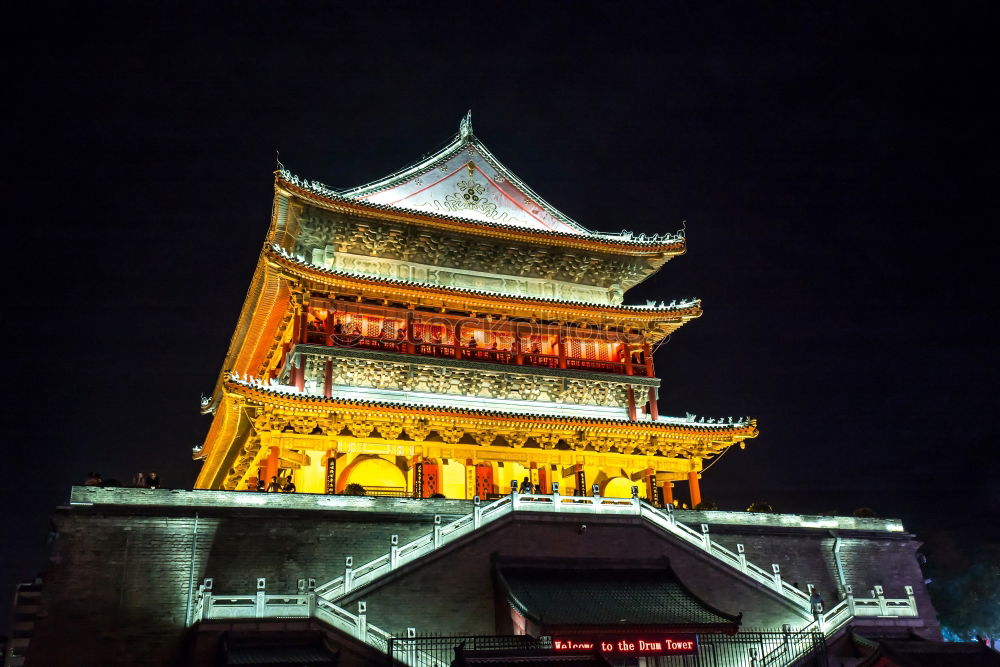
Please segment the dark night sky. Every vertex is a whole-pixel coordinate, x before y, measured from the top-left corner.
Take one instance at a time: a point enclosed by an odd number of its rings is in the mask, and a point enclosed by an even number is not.
[[[475,131],[494,153],[546,199],[592,229],[672,232],[686,219],[690,251],[627,296],[629,302],[701,296],[706,315],[680,330],[656,356],[666,414],[755,415],[762,434],[743,451],[733,450],[704,477],[703,495],[726,509],[768,499],[779,511],[850,511],[862,505],[905,520],[923,536],[954,526],[981,540],[995,538],[974,529],[997,524],[1000,498],[994,439],[997,413],[996,260],[996,12],[990,3],[482,3],[228,3],[197,9],[177,3],[30,5],[4,25],[7,267],[4,427],[6,473],[0,592],[44,567],[48,514],[92,468],[121,479],[155,468],[170,486],[190,487],[197,471],[189,455],[210,425],[198,412],[199,395],[213,387],[269,221],[275,148],[293,172],[339,187],[371,181],[419,157],[452,135],[464,110],[472,108]]]

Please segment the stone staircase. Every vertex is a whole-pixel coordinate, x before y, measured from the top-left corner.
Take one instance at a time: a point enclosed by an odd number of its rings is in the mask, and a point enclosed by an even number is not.
[[[433,531],[400,546],[397,535],[392,535],[387,553],[355,568],[351,556],[346,559],[344,575],[317,586],[315,580],[300,580],[298,593],[294,595],[267,595],[264,578],[258,579],[256,594],[230,596],[213,594],[211,578],[198,588],[192,622],[216,619],[283,618],[314,617],[382,651],[387,651],[390,634],[366,622],[366,602],[358,602],[358,614],[351,613],[337,604],[350,593],[376,582],[409,563],[420,559],[517,512],[621,516],[637,516],[649,524],[711,557],[716,563],[770,591],[784,600],[802,617],[805,625],[795,632],[786,629],[788,640],[765,655],[752,656],[751,665],[792,665],[815,649],[814,635],[820,631],[828,640],[841,632],[854,617],[917,617],[918,613],[912,587],[906,586],[907,598],[891,599],[885,597],[882,587],[876,585],[870,598],[856,598],[848,586],[846,598],[828,610],[814,614],[807,594],[782,579],[779,566],[772,563],[770,572],[746,560],[744,546],[738,543],[736,553],[713,541],[707,524],[701,524],[698,532],[679,522],[671,505],[661,510],[635,497],[630,499],[512,493],[485,505],[475,498],[472,512],[445,524],[440,515],[434,517]],[[429,656],[416,655],[408,664],[431,665]]]
[[[635,497],[631,499],[530,494],[519,494],[515,492],[484,505],[475,499],[473,512],[444,525],[440,516],[435,516],[435,525],[430,533],[402,545],[398,544],[398,536],[391,536],[388,552],[355,568],[351,556],[346,559],[344,575],[320,585],[315,591],[323,600],[336,601],[355,590],[372,583],[403,566],[438,550],[500,519],[517,512],[638,516],[653,526],[712,557],[714,561],[779,595],[799,611],[805,621],[813,621],[808,594],[782,579],[779,564],[771,564],[770,572],[748,561],[742,544],[737,544],[736,553],[711,540],[708,524],[700,524],[700,533],[678,521],[671,505],[661,510]],[[844,601],[829,611],[831,624],[843,614],[879,616],[917,616],[912,588],[908,586],[906,599],[886,599],[880,586],[875,588],[873,599],[855,599],[850,590]]]

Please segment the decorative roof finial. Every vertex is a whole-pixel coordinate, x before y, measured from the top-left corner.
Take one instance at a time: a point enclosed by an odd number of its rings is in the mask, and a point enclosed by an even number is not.
[[[470,139],[473,133],[472,129],[471,110],[468,110],[466,114],[460,122],[460,129],[459,133],[462,140],[467,141]]]

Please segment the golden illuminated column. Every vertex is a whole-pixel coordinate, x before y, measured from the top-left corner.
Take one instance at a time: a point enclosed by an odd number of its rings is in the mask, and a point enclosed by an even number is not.
[[[272,478],[277,476],[279,463],[279,447],[275,446],[270,447],[269,455],[266,460],[264,468],[264,479],[265,487],[271,482]]]
[[[642,351],[646,369],[646,377],[654,377],[655,373],[651,348],[650,343],[646,342],[642,344]]]
[[[324,363],[324,396],[328,398],[332,397],[333,371],[333,361],[328,359]]]
[[[691,508],[693,509],[702,503],[698,477],[699,472],[694,471],[690,471],[688,474],[688,479],[691,502]]]
[[[405,349],[408,354],[415,354],[415,342],[413,309],[412,304],[406,314],[405,325],[406,330],[405,335]]]

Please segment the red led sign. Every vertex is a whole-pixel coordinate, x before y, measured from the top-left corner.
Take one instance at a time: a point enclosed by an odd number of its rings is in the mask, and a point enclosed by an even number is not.
[[[553,648],[557,651],[592,651],[596,649],[606,654],[625,655],[692,655],[697,654],[697,641],[695,635],[652,635],[648,636],[623,637],[600,639],[573,638],[569,639],[553,638]]]

